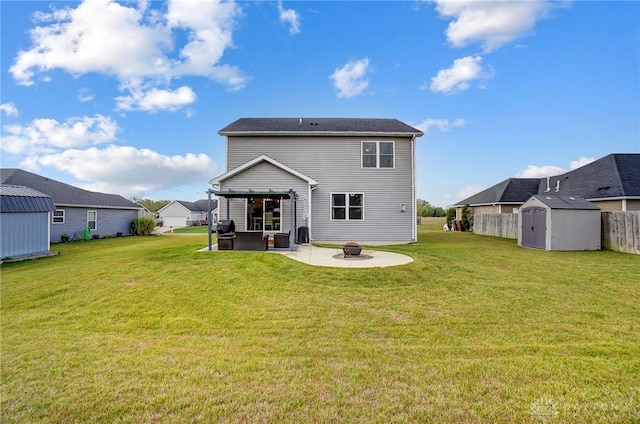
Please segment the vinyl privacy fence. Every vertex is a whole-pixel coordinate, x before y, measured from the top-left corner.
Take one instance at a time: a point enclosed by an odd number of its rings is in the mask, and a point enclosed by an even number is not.
[[[604,212],[601,214],[602,224],[601,228],[602,234],[602,245],[603,249],[636,254],[640,254],[640,211],[628,211],[626,212]],[[517,239],[519,220],[519,214],[476,214],[474,218],[473,231],[478,234],[513,239]]]

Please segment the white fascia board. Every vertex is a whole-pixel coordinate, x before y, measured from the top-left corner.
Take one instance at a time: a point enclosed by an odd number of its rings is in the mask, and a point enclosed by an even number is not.
[[[230,178],[261,162],[267,162],[299,178],[305,181],[311,186],[315,186],[319,183],[317,181],[273,159],[265,155],[261,155],[209,181],[210,184],[216,186],[225,180]]]

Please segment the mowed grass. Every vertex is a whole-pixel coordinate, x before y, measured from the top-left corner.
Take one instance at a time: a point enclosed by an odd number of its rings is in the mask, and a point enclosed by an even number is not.
[[[56,257],[1,266],[1,422],[209,422],[240,423],[267,422],[398,423],[411,422],[486,423],[508,422],[627,423],[640,422],[640,257],[612,252],[549,252],[518,248],[514,241],[462,233],[442,233],[440,222],[420,226],[419,244],[387,247],[383,249],[410,255],[416,260],[410,265],[380,269],[345,269],[312,267],[271,252],[196,252],[207,244],[207,235],[172,235],[120,238],[54,245],[62,253]]]

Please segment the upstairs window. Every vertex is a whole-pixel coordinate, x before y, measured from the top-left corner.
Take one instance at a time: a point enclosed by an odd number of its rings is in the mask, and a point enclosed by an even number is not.
[[[393,141],[388,142],[380,141],[362,141],[362,168],[394,168],[395,145]]]
[[[331,196],[332,200],[331,211],[331,220],[364,220],[364,205],[363,201],[364,197],[364,193],[333,193]]]
[[[61,209],[57,209],[53,212],[52,217],[52,223],[55,224],[63,224],[65,221],[65,210]]]

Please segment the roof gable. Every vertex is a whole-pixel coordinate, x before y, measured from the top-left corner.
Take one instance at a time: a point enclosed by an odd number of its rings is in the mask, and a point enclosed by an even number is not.
[[[310,185],[314,186],[318,184],[317,181],[273,159],[265,155],[261,155],[248,162],[233,169],[209,181],[210,184],[214,185],[218,185],[222,182],[254,166],[262,162],[267,162],[305,181]]]
[[[138,205],[130,201],[119,195],[88,191],[71,185],[67,184],[19,169],[0,169],[0,183],[5,184],[25,186],[51,196],[53,202],[57,205],[108,208],[131,209],[141,209]]]
[[[481,205],[505,203],[522,203],[538,192],[539,179],[521,178],[509,178],[458,203],[460,205],[468,204],[469,205]]]
[[[377,134],[384,135],[422,136],[423,132],[396,119],[350,118],[241,118],[218,131],[222,135],[249,135],[253,134],[268,135],[316,135],[321,134],[332,135],[336,134],[371,135]]]

